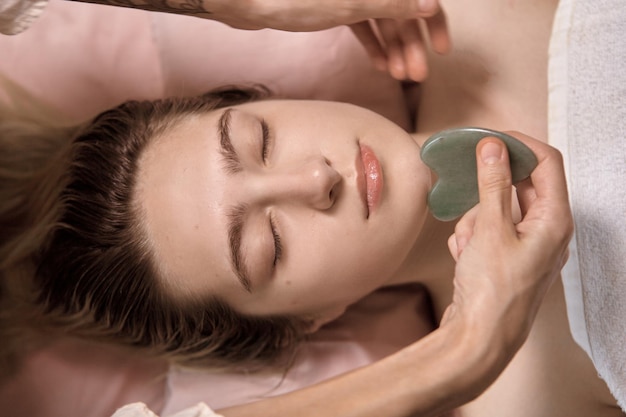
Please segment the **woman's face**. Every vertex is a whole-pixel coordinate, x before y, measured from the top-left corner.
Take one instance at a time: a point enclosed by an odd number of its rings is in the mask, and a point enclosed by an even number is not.
[[[430,184],[430,172],[420,160],[418,146],[410,135],[388,120],[370,111],[347,104],[313,101],[279,101],[270,100],[240,105],[189,118],[152,143],[141,160],[137,198],[145,216],[145,226],[168,284],[182,299],[216,295],[241,313],[261,315],[280,314],[299,314],[325,321],[339,314],[350,304],[391,280],[401,267],[415,241],[426,215],[426,197]]]

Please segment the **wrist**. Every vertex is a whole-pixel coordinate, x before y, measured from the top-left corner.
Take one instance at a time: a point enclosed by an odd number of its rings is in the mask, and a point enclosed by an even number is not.
[[[507,328],[504,322],[487,322],[475,320],[471,318],[464,318],[451,328],[446,345],[450,346],[449,353],[449,362],[456,370],[456,375],[451,379],[450,394],[460,399],[461,404],[472,400],[477,397],[492,384],[506,367],[521,345],[517,332],[513,332]]]
[[[394,407],[400,411],[397,415],[403,415],[402,411],[408,411],[425,416],[436,416],[454,409],[478,397],[492,384],[504,369],[517,350],[496,332],[486,332],[481,328],[465,321],[452,319],[433,332],[416,343],[388,358],[388,362],[394,362],[396,367],[394,393]],[[391,406],[387,404],[385,409],[390,410]]]

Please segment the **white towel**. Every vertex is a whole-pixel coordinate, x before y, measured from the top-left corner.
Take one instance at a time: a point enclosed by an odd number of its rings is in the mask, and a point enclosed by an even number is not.
[[[556,14],[550,49],[549,81],[550,85],[549,141],[564,153],[576,230],[570,260],[563,272],[570,322],[575,339],[589,354],[599,374],[605,381],[621,407],[626,411],[626,0],[561,0]]]

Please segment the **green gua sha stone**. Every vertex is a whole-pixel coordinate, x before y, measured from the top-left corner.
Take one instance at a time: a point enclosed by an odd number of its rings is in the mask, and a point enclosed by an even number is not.
[[[528,177],[537,165],[537,159],[530,149],[520,141],[509,135],[496,131],[480,128],[466,127],[441,131],[431,136],[424,144],[421,150],[421,158],[439,177],[428,195],[428,205],[435,218],[444,221],[448,221],[456,219],[478,203],[479,199],[477,176],[476,153],[475,149],[479,141],[487,136],[501,139],[507,146],[512,174],[512,180],[514,184]]]

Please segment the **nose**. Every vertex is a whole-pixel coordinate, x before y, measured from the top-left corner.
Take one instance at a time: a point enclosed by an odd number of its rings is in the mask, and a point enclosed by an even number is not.
[[[257,189],[260,198],[271,204],[281,203],[296,204],[302,204],[318,210],[327,210],[333,206],[338,196],[338,191],[342,178],[340,174],[334,169],[326,158],[319,157],[308,161],[288,167],[270,169],[260,177]]]

